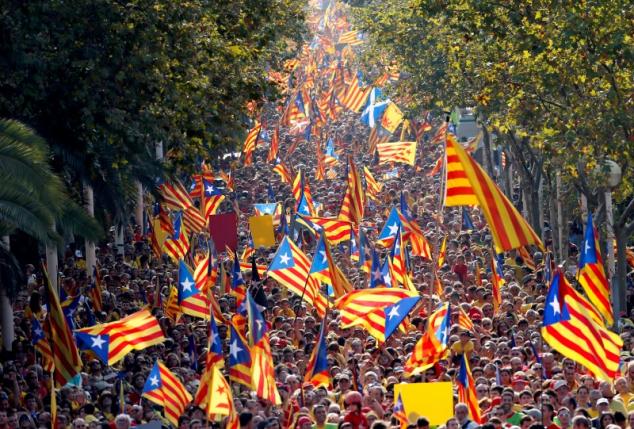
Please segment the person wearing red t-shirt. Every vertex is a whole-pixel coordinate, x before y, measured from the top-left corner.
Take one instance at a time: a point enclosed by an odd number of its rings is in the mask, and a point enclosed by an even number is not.
[[[458,256],[456,262],[453,267],[452,270],[459,278],[460,282],[464,284],[466,282],[468,274],[468,268],[466,264],[465,265],[465,260],[464,256],[460,255],[462,256]]]
[[[362,407],[363,397],[358,391],[352,391],[347,393],[344,400],[344,404],[346,411],[344,422],[350,423],[352,425],[352,429],[368,429],[369,425],[365,416],[362,412]]]

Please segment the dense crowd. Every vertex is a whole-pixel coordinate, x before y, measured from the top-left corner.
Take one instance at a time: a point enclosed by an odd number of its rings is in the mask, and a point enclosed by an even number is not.
[[[334,136],[340,157],[336,177],[316,181],[313,143],[301,142],[293,153],[284,153],[287,165],[303,171],[323,217],[337,216],[346,187],[345,157],[350,154],[358,166],[368,166],[384,187],[377,200],[368,200],[362,226],[374,244],[391,208],[400,205],[401,193],[436,254],[444,237],[448,237],[445,262],[438,271],[442,293],[434,285],[433,261],[412,258],[412,281],[423,297],[411,313],[405,332],[396,332],[383,345],[361,328],[340,329],[337,310],[328,313],[327,346],[331,386],[319,389],[304,381],[305,368],[319,334],[320,318],[306,303],[270,278],[263,282],[268,305],[265,312],[275,366],[275,377],[283,405],[271,406],[237,383],[233,383],[235,406],[243,429],[382,429],[401,425],[394,417],[395,387],[398,383],[454,381],[462,354],[469,361],[484,424],[474,423],[466,405],[455,400],[454,416],[441,425],[446,429],[554,428],[634,429],[634,361],[631,356],[634,325],[629,314],[620,315],[616,328],[624,342],[621,374],[614,382],[599,381],[574,362],[551,350],[540,334],[547,288],[545,272],[546,255],[536,248],[528,249],[530,262],[514,251],[506,253],[501,267],[505,281],[500,308],[494,310],[489,263],[493,239],[478,208],[469,209],[473,227],[464,228],[462,209],[441,207],[441,175],[427,175],[442,152],[442,145],[429,144],[429,133],[420,145],[416,167],[378,165],[366,152],[368,128],[358,123],[358,114],[343,113],[339,119],[321,130],[322,135]],[[161,359],[193,395],[197,390],[205,363],[209,322],[182,314],[177,320],[166,315],[164,305],[178,279],[178,268],[165,256],[158,258],[151,251],[143,224],[127,228],[124,248],[116,249],[113,232],[96,250],[103,287],[103,310],[95,314],[96,323],[114,321],[148,306],[159,320],[167,341],[127,356],[112,368],[88,352],[82,352],[83,370],[79,379],[56,391],[57,427],[77,429],[125,429],[155,421],[168,426],[160,409],[142,397],[144,383],[156,359]],[[5,352],[0,367],[0,429],[51,428],[51,380],[32,344],[34,320],[42,321],[45,314],[42,273],[32,265],[25,266],[26,281],[13,304],[16,338],[11,352]],[[234,189],[217,180],[227,198],[218,212],[239,212],[239,242],[237,256],[249,244],[248,219],[255,203],[270,202],[270,193],[290,214],[297,208],[289,185],[282,183],[266,161],[266,139],[264,132],[252,166],[242,166],[231,155],[213,163],[214,170],[233,171]],[[430,311],[448,301],[452,310],[448,355],[423,373],[406,377],[404,365],[425,328]],[[91,304],[86,293],[91,281],[81,247],[70,244],[59,266],[58,281],[65,297],[83,296],[71,316],[75,329],[89,325]],[[368,278],[351,259],[349,244],[333,248],[335,259],[355,288],[368,286]],[[577,222],[568,231],[570,247],[562,269],[574,285],[580,235]],[[208,422],[202,409],[190,406],[179,420],[179,429],[221,427],[223,422]],[[216,285],[214,294],[227,321],[236,311],[236,298]],[[411,416],[408,429],[429,429],[430,421],[417,410],[405,410]],[[316,239],[303,230],[298,240],[306,254],[313,255]],[[276,249],[256,249],[257,264],[269,265]],[[218,329],[226,357],[229,353],[228,326],[220,323]],[[282,147],[287,148],[304,135],[301,131],[292,135],[282,132]],[[469,331],[459,324],[459,306],[475,326]],[[547,247],[553,241],[548,224],[542,226]],[[226,271],[231,271],[227,255],[219,249]],[[516,183],[512,202],[522,205]],[[278,112],[271,112],[267,122],[276,123]],[[383,259],[388,250],[377,246]]]
[[[463,353],[470,363],[480,407],[487,428],[544,426],[549,429],[629,427],[634,418],[634,363],[629,363],[634,325],[624,314],[618,323],[624,343],[622,376],[611,382],[596,380],[574,362],[555,353],[543,342],[539,331],[548,284],[544,283],[544,254],[535,250],[531,255],[536,266],[534,271],[515,252],[507,253],[503,268],[505,282],[500,309],[494,314],[489,272],[485,267],[492,239],[476,209],[472,211],[473,230],[463,230],[461,210],[438,210],[438,177],[427,177],[421,170],[400,167],[400,177],[387,179],[379,201],[369,201],[366,226],[372,243],[392,206],[399,204],[401,190],[428,239],[437,247],[444,236],[448,236],[446,259],[439,273],[443,288],[442,296],[435,295],[430,261],[415,260],[412,280],[424,299],[410,316],[409,331],[392,335],[383,345],[360,328],[340,330],[336,310],[329,315],[327,340],[331,387],[316,389],[304,382],[305,369],[321,323],[312,309],[270,279],[266,281],[267,311],[277,386],[283,400],[282,407],[272,407],[235,382],[235,405],[243,428],[353,429],[380,428],[399,425],[392,417],[395,385],[402,382],[450,381],[456,377],[458,357]],[[84,351],[82,379],[57,391],[58,424],[75,429],[106,427],[122,429],[156,420],[167,424],[158,408],[140,397],[147,375],[158,357],[195,393],[204,364],[208,323],[183,315],[176,324],[156,303],[156,287],[165,303],[171,286],[178,282],[178,270],[165,258],[154,258],[139,226],[127,230],[124,254],[118,254],[113,241],[105,242],[96,250],[103,280],[103,311],[96,314],[96,323],[116,320],[149,305],[159,320],[167,340],[158,346],[127,355],[117,368],[109,367]],[[44,316],[42,278],[33,265],[26,266],[27,284],[22,288],[13,306],[17,340],[1,364],[0,429],[51,428],[50,374],[44,371],[30,341],[32,319]],[[429,310],[446,301],[463,309],[474,324],[473,332],[459,327],[457,310],[453,312],[448,356],[421,374],[405,378],[403,364],[425,328]],[[294,204],[289,187],[270,174],[268,165],[257,163],[252,167],[234,170],[236,186],[222,210],[240,209],[240,249],[247,245],[246,221],[254,203],[263,202],[270,184],[278,201],[293,210]],[[82,251],[70,246],[60,266],[59,281],[67,297],[85,293],[91,279],[87,276]],[[345,178],[316,184],[301,146],[292,157],[305,164],[315,200],[323,204],[323,216],[336,215],[344,189]],[[350,259],[347,245],[335,249],[336,259],[356,287],[365,287],[365,276]],[[219,422],[206,422],[203,410],[191,407],[180,419],[179,429],[196,429]],[[465,404],[455,403],[455,417],[446,422],[446,429],[475,429]],[[218,293],[218,302],[227,319],[235,310],[235,297]],[[75,327],[87,326],[87,297],[85,305],[79,305],[73,315]],[[273,249],[255,251],[260,264],[270,263]],[[422,156],[423,171],[434,163],[434,150]],[[303,248],[310,254],[316,240],[304,233]],[[574,282],[575,261],[571,258],[565,267],[567,276]],[[227,326],[219,325],[219,333],[228,354]],[[347,150],[359,136],[351,132],[342,139]],[[422,415],[410,425],[423,429],[430,425]],[[379,176],[388,169],[372,166]],[[228,168],[229,158],[217,167]]]

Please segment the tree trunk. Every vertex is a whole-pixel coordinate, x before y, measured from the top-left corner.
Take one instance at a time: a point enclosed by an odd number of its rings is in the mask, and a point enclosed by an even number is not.
[[[144,208],[143,191],[143,187],[141,183],[137,181],[137,196],[135,210],[135,220],[136,224],[140,229],[141,233],[143,233],[144,221]]]
[[[615,320],[617,320],[621,313],[627,311],[627,293],[626,295],[627,285],[626,280],[627,272],[626,247],[628,239],[629,233],[626,228],[619,228],[618,223],[615,231],[617,248],[616,263],[616,273],[612,280],[612,289]]]
[[[95,243],[85,239],[86,265],[86,270],[88,278],[93,276],[93,270],[96,266],[96,258]],[[83,186],[85,204],[85,208],[91,217],[94,217],[94,194],[93,189],[90,184],[84,181]]]
[[[561,181],[561,177],[559,173],[557,173],[556,178],[556,194],[557,216],[557,231],[558,241],[559,255],[559,259],[562,263],[566,259],[567,253],[565,250],[564,242],[565,238],[563,204],[562,200],[563,196]]]
[[[12,352],[12,344],[15,338],[15,330],[13,318],[13,312],[12,305],[5,288],[0,285],[0,325],[2,329],[2,347],[4,351]],[[1,246],[4,246],[8,250],[10,250],[10,241],[9,236],[3,236]]]
[[[57,247],[55,243],[46,243],[46,261],[47,269],[50,281],[53,288],[58,291],[58,274],[59,270],[58,263],[58,251]],[[55,226],[52,226],[53,230],[55,230]]]
[[[125,251],[124,240],[125,233],[124,235],[125,226],[123,225],[116,225],[115,228],[115,245],[117,254],[122,255],[124,255]]]
[[[551,230],[552,244],[552,248],[554,256],[557,260],[558,255],[560,254],[558,245],[559,241],[558,234],[557,218],[556,201],[556,193],[552,181],[553,180],[549,180],[548,187],[549,193],[548,191],[549,221]]]
[[[163,147],[163,142],[157,142],[155,145],[155,159],[158,160],[162,160],[164,156]]]
[[[537,195],[538,201],[538,206],[537,208],[538,212],[539,230],[538,234],[544,238],[542,232],[544,225],[545,220],[544,205],[544,179],[543,174],[540,178]]]
[[[483,159],[484,165],[488,175],[492,178],[496,176],[494,173],[492,158],[491,143],[490,133],[485,125],[481,123],[481,128],[483,135]],[[500,165],[500,170],[499,175],[503,174],[502,173],[502,169]]]

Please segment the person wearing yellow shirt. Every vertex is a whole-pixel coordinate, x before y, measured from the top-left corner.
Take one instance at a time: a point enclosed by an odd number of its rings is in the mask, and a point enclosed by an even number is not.
[[[466,359],[469,359],[474,349],[474,345],[473,341],[471,341],[469,332],[465,330],[460,332],[460,340],[451,345],[452,360],[454,360],[459,356],[464,354]]]

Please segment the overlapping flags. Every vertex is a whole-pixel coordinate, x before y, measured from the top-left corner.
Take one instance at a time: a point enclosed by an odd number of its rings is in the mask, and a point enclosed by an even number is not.
[[[106,351],[108,365],[113,365],[133,350],[142,350],[148,347],[161,343],[165,340],[161,327],[156,317],[151,314],[149,310],[144,309],[116,321],[76,330],[76,336],[81,339],[82,344],[87,345],[86,349]]]
[[[252,385],[251,376],[251,353],[245,338],[240,333],[233,323],[230,324],[229,351],[229,375],[231,380],[241,384],[250,389]]]
[[[424,334],[416,344],[404,367],[405,373],[410,376],[424,371],[443,358],[448,354],[448,345],[449,331],[451,327],[451,313],[449,304],[444,304],[431,314],[427,322],[427,327]]]
[[[205,293],[198,287],[191,270],[182,259],[179,263],[178,294],[178,302],[182,313],[201,318],[206,319],[210,318],[210,302]]]
[[[166,238],[163,244],[164,249],[166,254],[176,262],[184,258],[188,251],[189,251],[190,243],[186,227],[183,225],[182,212],[176,212],[174,219],[173,228],[174,232],[171,237]]]
[[[561,269],[556,270],[545,303],[543,325],[541,331],[544,340],[552,347],[563,355],[586,367],[596,377],[603,380],[611,380],[617,375],[623,341],[617,334],[610,331],[604,326],[602,318],[589,302],[569,285]]]
[[[164,408],[164,415],[169,422],[176,427],[178,427],[179,418],[183,413],[187,405],[192,401],[192,397],[186,389],[181,380],[176,377],[163,363],[157,360],[154,365],[148,377],[144,386],[142,396],[154,403]]]
[[[364,192],[360,176],[356,166],[351,158],[348,159],[348,168],[347,187],[338,218],[351,223],[355,229],[361,223],[364,214],[365,200],[365,192]]]
[[[268,269],[268,276],[274,279],[283,286],[287,287],[290,291],[301,297],[318,312],[319,316],[323,318],[325,314],[328,303],[326,299],[321,293],[319,289],[319,283],[314,277],[309,276],[310,266],[310,262],[308,258],[287,235],[285,236],[279,246],[274,256]]]
[[[363,289],[352,291],[335,301],[335,306],[340,312],[341,321],[340,328],[345,329],[354,326],[363,326],[374,338],[383,343],[400,324],[416,303],[412,300],[405,300],[409,298],[421,299],[418,294],[404,289],[394,288],[377,288]]]
[[[37,318],[33,317],[31,320],[31,342],[36,352],[40,353],[42,360],[42,367],[45,371],[50,372],[54,369],[53,355],[50,343],[46,337],[41,325]]]
[[[166,182],[159,185],[159,191],[163,197],[163,201],[168,208],[175,210],[185,210],[195,206],[187,191],[180,181],[176,180],[172,183],[168,183]]]
[[[378,201],[380,193],[383,187],[383,185],[378,182],[374,177],[368,167],[364,166],[364,174],[366,185],[366,195],[373,200]]]
[[[392,416],[397,419],[401,426],[401,429],[406,429],[409,424],[409,420],[406,413],[401,395],[401,393],[399,393],[393,408]]]
[[[251,165],[253,161],[253,154],[255,150],[260,131],[261,131],[261,125],[258,121],[247,134],[243,147],[244,161],[244,165]]]
[[[319,334],[307,365],[304,378],[305,382],[312,384],[316,388],[320,387],[329,388],[330,386],[330,371],[327,359],[327,345],[325,336],[327,319],[328,318],[324,317],[320,329]]]
[[[481,415],[473,377],[470,370],[468,360],[463,353],[460,358],[460,367],[456,379],[458,394],[458,398],[459,402],[466,404],[468,408],[470,417],[475,423],[480,424],[483,422]]]
[[[51,284],[47,272],[46,267],[43,267],[43,274],[45,278],[45,301],[48,308],[48,312],[46,321],[51,345],[53,362],[54,366],[54,381],[59,386],[63,386],[80,373],[82,364],[80,358],[72,333],[60,304],[57,293]]]
[[[332,288],[332,294],[337,298],[342,296],[353,289],[345,276],[335,264],[328,244],[323,233],[321,233],[309,272],[309,275],[313,277]]]
[[[612,325],[614,322],[614,317],[610,300],[610,286],[606,276],[601,256],[598,235],[593,223],[592,215],[589,212],[587,222],[585,235],[581,250],[579,262],[578,280],[588,297],[590,301],[604,318],[607,325]]]

